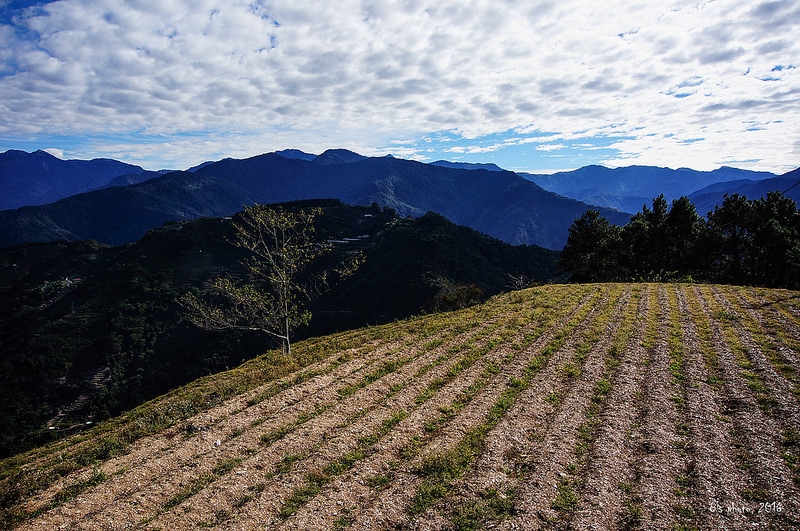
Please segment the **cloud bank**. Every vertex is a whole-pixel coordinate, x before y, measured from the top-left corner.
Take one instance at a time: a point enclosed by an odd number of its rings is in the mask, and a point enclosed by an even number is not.
[[[460,0],[225,1],[201,0],[64,0],[22,7],[16,2],[0,2],[0,147],[28,139],[79,156],[109,156],[182,168],[214,156],[245,156],[290,146],[316,152],[331,147],[347,147],[369,155],[388,152],[424,159],[443,153],[475,153],[526,146],[529,152],[556,157],[586,141],[605,144],[601,162],[611,165],[650,164],[711,169],[723,164],[781,172],[800,165],[800,29],[800,2],[785,0],[757,3],[736,0],[623,2]],[[458,147],[431,138],[459,138]]]

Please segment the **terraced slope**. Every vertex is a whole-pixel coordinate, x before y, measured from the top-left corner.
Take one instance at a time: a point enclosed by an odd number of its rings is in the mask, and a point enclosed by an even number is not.
[[[6,526],[22,529],[464,529],[710,529],[800,529],[800,293],[717,286],[639,284],[551,285],[501,296],[479,307],[340,334],[296,345],[297,365],[281,364],[268,355],[235,370],[201,381],[70,441],[4,462],[1,492]]]

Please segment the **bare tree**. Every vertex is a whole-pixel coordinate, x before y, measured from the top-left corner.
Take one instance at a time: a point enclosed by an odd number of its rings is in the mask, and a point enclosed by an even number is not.
[[[290,354],[292,335],[298,326],[308,323],[312,314],[302,309],[302,304],[327,289],[327,275],[321,275],[314,281],[300,282],[300,275],[304,273],[312,261],[331,248],[314,241],[314,219],[323,212],[320,208],[291,211],[278,207],[256,205],[244,210],[234,222],[236,233],[232,243],[249,251],[252,255],[242,263],[247,269],[250,282],[241,284],[229,277],[222,277],[211,280],[205,285],[211,298],[200,298],[189,292],[177,300],[187,311],[187,318],[197,326],[209,330],[237,329],[263,332],[281,342],[283,354]],[[340,279],[350,275],[360,263],[360,257],[352,257],[348,262],[337,267],[336,272]]]
[[[528,288],[532,284],[533,280],[523,273],[518,273],[514,274],[510,273],[507,273],[508,281],[505,286],[510,289],[515,291],[518,290],[522,290]]]

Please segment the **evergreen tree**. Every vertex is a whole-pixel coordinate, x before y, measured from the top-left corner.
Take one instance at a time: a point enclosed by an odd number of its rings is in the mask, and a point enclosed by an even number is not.
[[[778,192],[771,192],[765,197],[754,201],[737,194],[724,197],[723,203],[710,212],[705,220],[698,215],[695,207],[685,196],[673,201],[669,209],[663,195],[653,199],[652,209],[646,205],[622,228],[613,226],[595,210],[588,211],[573,223],[559,263],[560,271],[571,273],[570,280],[578,282],[618,280],[660,280],[686,278],[739,285],[750,284],[772,287],[800,288],[800,213],[795,202]]]
[[[750,255],[752,244],[753,212],[752,203],[745,197],[738,194],[729,195],[725,194],[723,204],[709,213],[706,227],[709,232],[707,240],[711,247],[705,251],[710,252],[714,257],[714,270],[711,276],[718,281],[728,282],[739,285],[748,283],[751,276],[750,271],[751,262]]]
[[[600,215],[599,210],[588,210],[580,217],[574,221],[570,227],[567,242],[561,254],[559,262],[559,272],[570,274],[569,279],[575,282],[585,282],[608,281],[616,279],[619,275],[618,264],[615,257],[619,247],[619,228]]]
[[[643,205],[642,211],[634,215],[622,230],[621,235],[623,253],[620,260],[627,272],[627,277],[642,280],[654,280],[663,277],[666,272],[668,251],[667,246],[667,230],[666,223],[668,215],[668,205],[663,195],[653,199],[651,210],[647,205]]]
[[[757,284],[772,287],[780,286],[794,288],[798,287],[798,275],[800,271],[800,215],[793,200],[777,192],[770,192],[766,197],[753,201],[752,251],[751,256],[753,262],[752,267],[754,280]]]
[[[686,276],[697,270],[698,262],[698,241],[702,227],[702,220],[698,214],[695,207],[687,197],[683,196],[673,201],[669,212],[663,224],[664,241],[665,257],[665,267],[672,273],[681,278]]]

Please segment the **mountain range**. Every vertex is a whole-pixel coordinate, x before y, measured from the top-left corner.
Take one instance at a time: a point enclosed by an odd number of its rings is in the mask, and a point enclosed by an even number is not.
[[[226,159],[202,165],[192,171],[177,171],[136,184],[101,189],[72,196],[47,205],[0,211],[0,247],[33,241],[90,239],[113,245],[136,241],[151,229],[171,221],[230,215],[253,203],[267,204],[306,199],[334,198],[352,205],[376,204],[394,209],[401,216],[419,217],[430,211],[438,213],[457,224],[464,225],[511,244],[532,244],[555,250],[564,246],[571,222],[591,206],[550,192],[512,172],[452,168],[389,157],[367,157],[345,150],[329,150],[311,159],[300,151],[270,153],[246,159]],[[625,223],[630,215],[603,208],[603,213],[614,223]]]
[[[524,173],[519,174],[547,190],[588,203],[628,212],[638,212],[655,197],[662,194],[668,202],[682,196],[703,195],[710,192],[719,192],[720,201],[710,205],[705,202],[696,205],[699,214],[703,216],[721,201],[721,196],[742,182],[766,182],[779,177],[775,174],[724,167],[711,171],[699,171],[686,168],[673,169],[648,166],[635,166],[612,168],[595,165],[589,165],[573,171],[545,175]],[[709,186],[714,188],[704,191]]]
[[[140,167],[106,159],[64,161],[44,152],[7,151],[0,156],[0,219],[0,247],[33,241],[93,239],[111,245],[134,242],[149,230],[167,222],[230,215],[253,203],[271,203],[316,198],[333,198],[355,205],[377,204],[395,209],[401,216],[419,217],[429,211],[440,213],[448,219],[513,244],[533,244],[556,250],[563,248],[572,221],[589,208],[598,208],[612,223],[620,225],[662,193],[668,201],[685,195],[691,198],[701,216],[720,204],[725,193],[738,193],[754,199],[772,190],[786,191],[790,198],[800,201],[799,179],[794,171],[781,176],[726,167],[708,172],[640,166],[613,169],[590,165],[573,171],[545,175],[508,172],[495,165],[440,161],[427,164],[387,156],[369,157],[338,148],[314,156],[294,148],[244,159],[209,161],[183,171],[147,171]]]
[[[779,191],[800,205],[800,168],[782,175],[761,180],[743,179],[713,184],[687,195],[701,215],[713,210],[715,206],[721,204],[725,195],[738,194],[753,199],[763,197],[771,191]]]
[[[146,178],[157,176],[157,172],[147,172],[141,167],[110,159],[76,160],[62,160],[40,149],[32,153],[16,150],[10,150],[0,154],[0,210],[11,209],[27,206],[47,204],[72,195],[109,185],[117,178],[125,179],[117,182],[121,184],[129,184],[137,180],[135,176]]]

